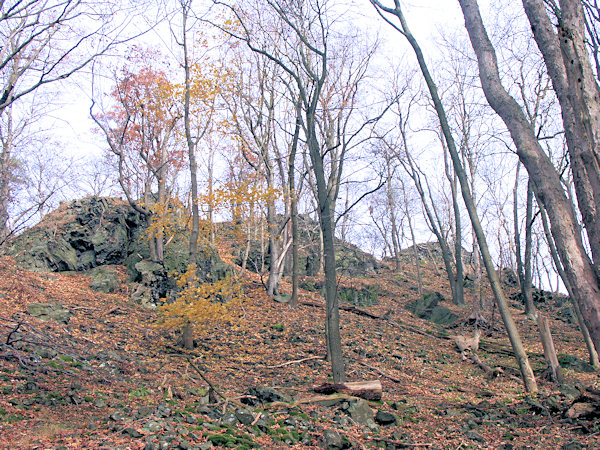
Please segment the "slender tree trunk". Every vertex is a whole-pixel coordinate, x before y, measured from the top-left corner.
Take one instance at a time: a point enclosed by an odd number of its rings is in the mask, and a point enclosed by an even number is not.
[[[514,214],[514,227],[516,256],[521,293],[523,297],[525,309],[525,313],[530,319],[535,320],[537,313],[533,302],[532,289],[532,270],[531,265],[532,251],[533,193],[531,187],[531,183],[528,181],[526,204],[525,233],[525,253],[523,261],[521,249],[521,236],[519,231],[518,208],[518,193],[519,165],[517,168],[514,191],[513,190],[514,204],[513,210]]]
[[[182,4],[183,34],[182,39],[182,43],[184,54],[184,58],[183,62],[185,75],[184,96],[184,121],[185,135],[187,146],[189,163],[191,190],[192,225],[189,242],[189,264],[197,264],[198,244],[200,225],[198,198],[197,163],[195,152],[196,148],[196,144],[191,133],[190,100],[191,100],[191,67],[189,59],[187,36],[187,22],[189,11],[189,4]]]
[[[552,380],[558,382],[562,382],[564,378],[556,353],[555,348],[547,318],[542,314],[538,312],[537,315],[536,320],[540,333],[545,359],[548,365],[548,369]]]
[[[454,214],[455,220],[455,264],[456,268],[455,285],[453,300],[454,304],[460,306],[465,306],[464,291],[464,268],[462,255],[463,251],[462,244],[462,231],[460,210],[456,193],[456,180],[455,178],[452,184]]]
[[[590,364],[597,370],[600,369],[600,361],[589,332],[585,323],[578,304],[574,297],[569,281],[566,276],[561,262],[551,233],[546,211],[537,197],[536,198],[539,206],[545,235],[556,270],[566,289],[572,306],[576,316],[578,324],[588,351]],[[558,291],[558,279],[557,281],[557,293]]]
[[[417,280],[417,291],[419,295],[423,295],[423,284],[421,274],[420,265],[420,261],[418,253],[417,243],[408,208],[408,198],[406,194],[406,190],[403,182],[402,184],[402,188],[404,200],[405,211],[407,218],[410,233],[413,246],[413,254]]]
[[[273,296],[278,294],[278,288],[280,280],[280,268],[277,263],[279,259],[281,251],[278,233],[278,227],[275,209],[274,200],[272,199],[268,201],[267,208],[267,228],[269,243],[269,257],[270,261],[269,270],[269,275],[267,283],[267,295]]]
[[[396,2],[396,8],[388,11],[396,16],[400,21],[403,33],[413,48],[433,101],[443,132],[461,188],[463,199],[471,220],[472,225],[475,232],[484,263],[486,267],[489,281],[505,326],[516,358],[519,365],[525,388],[527,392],[537,392],[537,386],[534,375],[513,318],[510,312],[507,301],[502,290],[499,278],[494,266],[492,258],[487,245],[487,241],[476,210],[470,190],[467,176],[463,167],[450,130],[445,111],[438,94],[436,85],[432,78],[419,45],[409,30],[398,2]],[[381,9],[386,10],[377,0],[371,0]]]
[[[183,332],[183,347],[188,350],[193,350],[194,348],[194,334],[193,325],[192,323],[188,321],[184,327]]]
[[[453,292],[453,304],[460,306],[465,306],[464,293],[464,268],[462,256],[462,232],[461,217],[457,189],[457,177],[454,171],[450,172],[447,149],[445,142],[442,137],[444,152],[444,164],[446,176],[450,184],[454,217],[454,231],[455,265],[456,269],[455,274],[452,292]]]
[[[10,194],[10,188],[11,170],[10,166],[11,160],[11,154],[13,146],[12,105],[6,109],[7,122],[6,129],[6,135],[1,136],[2,151],[0,155],[0,247],[9,235],[9,213],[8,213]]]
[[[386,168],[387,172],[386,183],[386,196],[390,215],[391,233],[391,244],[390,249],[393,253],[392,255],[395,262],[395,270],[399,271],[401,266],[400,259],[400,245],[399,232],[397,223],[395,203],[392,182],[392,167],[390,158],[385,153],[386,161]]]
[[[345,370],[342,352],[339,317],[339,300],[337,294],[337,283],[334,236],[334,222],[330,196],[325,179],[325,175],[323,161],[315,134],[311,132],[308,139],[309,150],[317,185],[318,200],[320,212],[319,216],[322,234],[325,278],[326,322],[326,331],[330,360],[331,360],[334,383],[341,383],[345,381]],[[315,117],[311,114],[307,114],[307,130],[317,130],[314,123]]]
[[[533,217],[533,193],[531,181],[529,181],[527,186],[526,207],[526,234],[525,238],[526,246],[525,250],[524,279],[523,293],[525,298],[525,312],[530,318],[535,320],[537,313],[533,300],[532,289],[532,239]]]
[[[455,294],[455,273],[452,267],[452,260],[450,248],[441,228],[441,224],[435,207],[430,207],[420,177],[419,173],[408,151],[407,140],[405,131],[402,125],[400,130],[402,137],[406,155],[406,163],[400,161],[405,170],[413,181],[419,195],[428,220],[430,228],[436,237],[441,250],[448,281],[454,298]],[[437,264],[435,266],[437,271]]]
[[[289,305],[292,308],[296,308],[298,304],[299,272],[299,241],[298,218],[298,193],[296,192],[295,175],[295,164],[301,126],[301,119],[299,105],[296,105],[296,124],[289,157],[288,170],[288,180],[290,196],[291,235],[292,243],[292,293]]]
[[[547,212],[550,219],[553,234],[565,272],[571,284],[574,296],[578,302],[596,348],[600,347],[600,289],[596,272],[584,248],[575,217],[563,190],[557,171],[541,147],[528,120],[517,103],[504,89],[499,78],[496,55],[482,22],[478,6],[476,0],[459,0],[473,47],[477,55],[481,80],[485,95],[493,109],[501,116],[510,132],[517,149],[517,154],[528,172],[536,193]],[[545,13],[543,2],[523,0],[537,40],[543,42],[544,36],[537,37],[539,32],[545,33],[552,32],[552,24],[535,22]],[[561,103],[561,108],[568,141],[573,118],[564,112],[569,108]],[[595,217],[586,218],[588,212],[580,197],[578,189],[578,200],[585,222],[593,228],[595,223]],[[556,67],[546,62],[560,101],[563,95],[552,74]],[[578,173],[577,162],[581,155],[575,154],[571,158],[574,173],[578,179],[582,175]],[[528,11],[530,7],[538,6],[538,2],[542,9],[542,13],[536,10]],[[546,44],[537,43],[543,54],[547,49]],[[557,38],[555,42],[548,42],[548,45],[560,45]],[[588,229],[591,243],[595,234]],[[600,241],[591,245],[593,249]],[[570,152],[574,146],[569,146]]]

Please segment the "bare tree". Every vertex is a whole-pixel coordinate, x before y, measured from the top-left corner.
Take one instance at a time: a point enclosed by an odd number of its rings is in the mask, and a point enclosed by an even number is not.
[[[370,58],[354,59],[351,49],[356,48],[356,42],[334,40],[328,0],[295,1],[284,4],[271,0],[255,5],[255,13],[262,18],[252,24],[244,19],[249,13],[242,15],[238,8],[216,0],[215,4],[226,6],[236,17],[242,28],[239,33],[228,30],[232,35],[246,42],[251,50],[271,60],[280,67],[290,88],[290,98],[297,97],[300,123],[309,156],[311,170],[315,182],[321,234],[323,238],[326,310],[326,329],[328,354],[331,359],[334,382],[342,382],[345,377],[339,322],[334,230],[336,221],[334,214],[347,152],[356,145],[362,129],[372,122],[367,121],[355,128],[351,118],[361,83]],[[284,36],[283,45],[273,45],[273,23],[278,36]],[[334,48],[337,44],[336,49],[348,54],[348,58],[335,58]],[[266,33],[266,24],[269,19],[270,32]]]
[[[515,323],[509,309],[508,304],[501,287],[500,281],[489,251],[486,238],[472,196],[467,176],[460,159],[448,122],[445,111],[438,94],[436,85],[431,76],[420,47],[408,27],[399,0],[394,0],[394,7],[386,7],[377,0],[370,0],[384,18],[389,23],[407,39],[414,51],[433,101],[440,123],[453,163],[461,188],[462,196],[473,226],[488,276],[496,301],[511,342],[514,353],[520,368],[525,387],[528,392],[537,392],[537,384]],[[383,13],[391,14],[399,20],[399,26],[392,23]]]
[[[524,0],[524,6],[539,48],[542,54],[560,104],[575,183],[579,208],[582,214],[593,256],[600,255],[600,219],[597,214],[598,197],[600,193],[600,172],[597,157],[597,150],[600,137],[600,118],[591,112],[599,109],[598,87],[592,71],[584,41],[584,25],[583,8],[579,1],[561,1],[561,12],[558,32],[553,27],[542,0]],[[480,76],[484,92],[491,106],[502,118],[509,130],[517,149],[517,154],[528,172],[536,193],[549,216],[553,234],[566,274],[582,312],[596,348],[600,345],[600,287],[596,268],[585,251],[576,218],[562,187],[560,177],[551,161],[544,152],[534,132],[530,122],[517,103],[507,92],[500,81],[496,54],[482,21],[477,2],[473,0],[460,0],[468,32],[479,63]]]
[[[127,14],[121,16],[124,20],[116,19],[118,10],[124,11],[128,6],[122,2],[108,2],[94,3],[83,0],[51,0],[29,1],[12,0],[0,2],[0,34],[4,43],[0,51],[0,115],[14,102],[44,85],[68,78],[119,42],[123,42],[131,38],[121,35],[126,25],[130,23],[132,17]]]

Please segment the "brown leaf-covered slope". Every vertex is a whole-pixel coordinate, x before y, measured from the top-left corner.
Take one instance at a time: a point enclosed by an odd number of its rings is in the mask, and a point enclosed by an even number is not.
[[[347,397],[317,401],[313,387],[329,380],[329,364],[323,360],[325,349],[323,300],[318,293],[302,291],[297,311],[266,297],[258,275],[247,273],[244,279],[246,298],[234,322],[217,327],[198,337],[194,352],[184,352],[177,343],[179,333],[160,330],[154,326],[158,314],[130,302],[125,270],[119,267],[122,283],[118,293],[102,294],[89,289],[90,278],[82,274],[42,274],[20,270],[11,259],[0,259],[0,448],[206,448],[210,445],[244,448],[378,447],[401,448],[428,444],[434,447],[514,447],[559,448],[565,444],[600,447],[598,424],[592,419],[569,419],[564,413],[581,393],[578,384],[598,389],[598,374],[566,370],[567,385],[562,387],[542,379],[545,365],[535,326],[516,308],[514,312],[542,390],[536,398],[525,398],[514,359],[497,313],[485,313],[491,326],[482,335],[478,356],[490,367],[503,369],[500,377],[491,377],[470,361],[462,359],[449,335],[472,335],[473,329],[462,323],[450,330],[414,317],[403,307],[417,297],[410,264],[398,274],[387,268],[369,279],[343,279],[342,284],[357,286],[376,285],[380,296],[376,305],[357,308],[347,304],[340,314],[348,381],[380,380],[383,386],[383,401],[368,403],[378,422],[363,421],[354,413],[360,402]],[[574,324],[551,320],[558,353],[586,360],[585,348]],[[28,304],[59,302],[73,314],[68,324],[39,320],[28,313]],[[447,284],[428,260],[423,263],[426,290],[447,294]],[[271,386],[283,396],[272,403],[260,404],[255,401],[258,386]],[[464,320],[472,310],[445,304]],[[474,302],[470,290],[467,304]]]

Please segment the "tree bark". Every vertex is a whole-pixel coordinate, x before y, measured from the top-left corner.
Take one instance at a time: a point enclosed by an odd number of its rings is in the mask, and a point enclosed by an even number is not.
[[[547,318],[538,312],[537,315],[536,320],[540,333],[545,359],[547,363],[550,376],[553,381],[562,382],[564,378],[561,367],[559,363]]]
[[[573,307],[578,323],[581,332],[588,351],[590,364],[596,369],[600,369],[600,361],[589,332],[586,325],[577,302],[575,298],[568,279],[565,273],[556,248],[550,229],[545,209],[537,197],[536,197],[540,210],[543,227],[546,238],[554,264],[560,278],[563,282],[568,293],[570,302]]]
[[[191,194],[192,226],[189,241],[189,264],[197,264],[198,244],[200,225],[198,198],[197,163],[195,152],[196,148],[196,143],[193,138],[191,132],[190,102],[191,96],[191,66],[190,66],[187,36],[187,22],[189,11],[189,4],[182,0],[182,22],[183,30],[182,43],[184,54],[184,59],[183,63],[185,75],[184,96],[184,121],[185,135],[188,153],[190,174]]]
[[[395,2],[396,9],[384,8],[378,0],[371,0],[377,7],[394,15],[401,21],[401,31],[407,39],[415,52],[419,64],[434,104],[440,123],[453,163],[461,188],[461,192],[475,232],[484,263],[486,267],[489,281],[505,326],[516,358],[520,369],[526,392],[537,392],[537,386],[534,375],[513,318],[511,314],[489,251],[486,238],[482,228],[470,190],[467,176],[462,164],[452,136],[444,108],[439,97],[436,85],[432,78],[419,45],[409,30],[398,1]]]
[[[482,86],[489,104],[501,117],[505,123],[517,148],[517,154],[528,172],[536,193],[548,213],[552,227],[552,231],[564,268],[589,330],[596,348],[600,347],[600,288],[594,267],[585,250],[571,206],[563,190],[558,173],[538,142],[531,125],[516,102],[503,87],[499,78],[497,61],[494,49],[484,28],[476,0],[459,0],[473,47],[477,55]],[[534,23],[535,14],[528,12],[534,31],[543,25]],[[569,120],[565,120],[564,108],[561,102],[567,135],[569,137],[571,124]],[[575,164],[580,155],[574,154],[570,160]],[[536,1],[524,1],[524,4],[539,3]],[[585,218],[587,213],[585,209],[581,210]],[[560,101],[561,95],[558,88],[557,93]],[[551,66],[547,67],[552,77]],[[594,221],[589,217],[585,222]],[[579,199],[581,209],[583,202]],[[577,167],[573,166],[575,174]]]
[[[337,383],[325,383],[321,385],[312,387],[314,392],[325,394],[342,393],[362,398],[373,401],[379,401],[382,397],[382,384],[378,379],[373,381]]]

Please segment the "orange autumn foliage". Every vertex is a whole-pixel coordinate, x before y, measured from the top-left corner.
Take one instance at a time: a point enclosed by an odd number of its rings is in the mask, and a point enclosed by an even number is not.
[[[241,283],[229,276],[221,280],[210,282],[202,281],[198,275],[196,266],[192,264],[188,268],[186,272],[177,276],[176,281],[177,285],[180,290],[176,300],[172,303],[163,305],[159,308],[161,315],[158,327],[165,328],[183,328],[188,322],[193,324],[196,332],[200,334],[211,326],[231,321],[234,317],[232,313],[243,300],[243,293]]]

